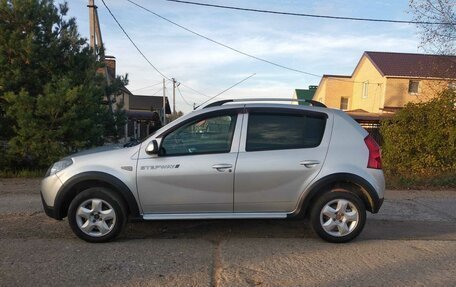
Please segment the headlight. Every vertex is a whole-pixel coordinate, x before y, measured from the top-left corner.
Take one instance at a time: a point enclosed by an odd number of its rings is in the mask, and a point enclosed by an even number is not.
[[[64,169],[72,164],[74,162],[70,159],[63,159],[63,160],[56,162],[49,168],[45,176],[46,177],[54,174]]]

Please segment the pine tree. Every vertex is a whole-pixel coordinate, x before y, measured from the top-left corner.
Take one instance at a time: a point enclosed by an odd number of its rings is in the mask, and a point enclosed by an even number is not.
[[[108,128],[115,123],[112,115],[103,103],[104,91],[115,93],[115,89],[120,89],[120,78],[117,78],[113,86],[107,87],[103,76],[96,72],[101,65],[87,43],[78,33],[75,18],[67,19],[68,7],[66,3],[55,7],[53,0],[0,0],[0,95],[0,138],[8,138],[8,154],[11,164],[33,167],[44,167],[60,157],[83,148],[103,143]]]

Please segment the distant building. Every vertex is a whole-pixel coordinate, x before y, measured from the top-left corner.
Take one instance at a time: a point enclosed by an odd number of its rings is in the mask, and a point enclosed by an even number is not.
[[[123,99],[124,108],[126,112],[128,120],[125,133],[130,138],[141,139],[145,137],[162,126],[161,117],[162,119],[163,101],[163,96],[132,95],[131,93],[126,95]],[[166,96],[166,114],[171,114],[171,111],[168,99]]]
[[[308,100],[312,100],[316,91],[318,87],[319,86],[310,85],[308,89],[295,89],[293,96],[293,99]],[[308,103],[302,102],[297,102],[298,104],[303,105],[309,105]]]
[[[393,113],[409,102],[419,102],[426,101],[435,96],[446,87],[456,87],[456,56],[379,52],[365,52],[359,61],[352,75],[324,75],[312,99],[322,102],[329,107],[348,111],[359,116],[377,118]]]
[[[147,136],[152,132],[162,126],[161,120],[163,116],[163,97],[161,96],[133,95],[126,87],[122,87],[121,92],[115,96],[115,100],[113,100],[113,108],[117,108],[117,104],[126,111],[127,119],[127,124],[125,125],[124,134],[125,139],[127,142],[130,138],[137,139],[141,139]],[[116,77],[116,62],[115,57],[110,56],[106,56],[105,61],[109,78],[112,80]],[[171,111],[168,99],[166,96],[166,114],[171,114]],[[104,73],[102,69],[100,72]]]

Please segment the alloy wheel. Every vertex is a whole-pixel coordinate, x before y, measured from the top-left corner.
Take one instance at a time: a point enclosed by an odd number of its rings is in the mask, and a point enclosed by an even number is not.
[[[351,233],[357,226],[360,218],[358,210],[354,204],[348,200],[344,199],[335,199],[330,201],[324,205],[320,212],[320,223],[324,231],[329,234],[336,237],[340,237],[345,236]]]
[[[76,219],[77,225],[82,232],[90,236],[96,237],[100,237],[106,235],[111,232],[115,225],[116,221],[116,215],[115,211],[111,205],[106,201],[101,199],[93,198],[94,199],[89,199],[81,203],[78,207],[76,211]]]

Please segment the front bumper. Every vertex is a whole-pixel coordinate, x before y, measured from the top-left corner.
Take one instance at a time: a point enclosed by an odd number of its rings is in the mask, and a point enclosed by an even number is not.
[[[60,220],[56,214],[54,208],[47,205],[43,197],[42,192],[40,192],[43,208],[45,212],[46,215],[50,217],[55,219]]]
[[[53,175],[45,178],[41,181],[41,191],[40,191],[43,207],[46,214],[52,218],[59,219],[56,215],[55,208],[55,201],[58,192],[61,188],[62,184],[60,180],[57,175]]]

